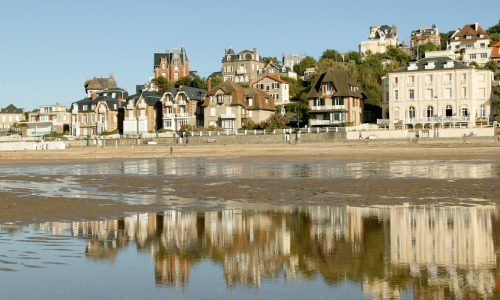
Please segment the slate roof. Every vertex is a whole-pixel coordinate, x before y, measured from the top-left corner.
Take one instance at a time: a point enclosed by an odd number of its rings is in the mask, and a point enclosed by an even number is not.
[[[117,111],[120,106],[119,103],[121,99],[125,99],[128,97],[128,93],[126,90],[119,88],[113,88],[97,93],[97,98],[94,100],[88,97],[78,101],[74,102],[71,106],[76,105],[78,106],[78,112],[94,112],[96,108],[92,109],[92,105],[97,105],[101,102],[105,102],[110,110],[111,111]],[[115,98],[112,97],[113,93],[115,93]],[[83,109],[86,104],[86,110]],[[117,105],[115,110],[115,104]]]
[[[207,91],[203,89],[196,88],[190,87],[180,87],[178,88],[171,88],[166,91],[166,93],[171,93],[174,97],[180,92],[184,92],[190,100],[200,101],[204,101],[205,93],[206,95]]]
[[[154,67],[156,67],[160,66],[162,57],[165,57],[168,65],[171,65],[174,59],[174,55],[177,54],[179,55],[179,61],[181,65],[183,65],[187,62],[189,62],[186,51],[184,47],[183,46],[180,50],[176,49],[169,51],[168,50],[164,53],[154,53]]]
[[[2,109],[0,109],[0,113],[11,114],[20,114],[24,113],[24,109],[20,108],[18,108],[12,104],[11,104],[6,107]]]
[[[262,81],[262,80],[267,78],[282,84],[286,84],[287,83],[286,81],[281,79],[277,76],[275,76],[267,75],[263,77],[258,80],[254,83],[252,84],[254,85],[261,81]]]
[[[132,101],[135,106],[137,100],[139,100],[141,96],[143,97],[147,105],[151,106],[155,106],[157,102],[159,102],[162,96],[158,93],[153,91],[147,91],[139,93],[138,93],[131,96],[126,99],[125,105],[127,105]]]
[[[306,97],[306,99],[317,98],[321,96],[322,92],[321,87],[322,83],[330,82],[333,84],[334,90],[333,97],[349,97],[364,98],[360,84],[353,80],[349,75],[347,71],[341,70],[328,70],[328,71],[321,73],[315,80],[311,88]],[[358,88],[354,90],[350,87],[355,87]]]
[[[242,61],[257,60],[252,58],[253,52],[249,50],[244,50],[238,53],[234,53],[234,49],[229,49],[225,51],[225,54],[223,58],[222,57],[222,62],[235,61]],[[264,60],[262,56],[258,55],[258,60],[258,61],[263,62],[264,62]],[[240,55],[244,55],[242,59],[240,59]]]
[[[472,68],[458,61],[452,59],[448,57],[436,57],[434,58],[425,58],[420,60],[416,62],[412,62],[408,65],[397,70],[391,73],[400,72],[409,72],[426,71],[426,67],[430,62],[434,62],[434,68],[428,71],[443,70],[464,69],[468,69]],[[449,68],[445,68],[446,63],[451,61],[453,62],[453,67]],[[416,64],[416,69],[408,69],[411,64]]]

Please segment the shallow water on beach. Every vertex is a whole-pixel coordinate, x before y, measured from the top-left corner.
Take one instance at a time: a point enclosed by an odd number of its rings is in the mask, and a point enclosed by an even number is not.
[[[144,179],[148,177],[200,179],[298,179],[302,178],[321,179],[431,179],[439,180],[482,179],[500,178],[500,160],[452,161],[425,160],[383,161],[316,161],[300,160],[296,161],[286,160],[232,160],[185,158],[168,158],[164,159],[154,159],[77,164],[18,166],[0,166],[0,190],[31,196],[50,197],[83,198],[102,200],[116,200],[124,203],[137,204],[169,203],[178,198],[171,196],[167,187],[150,185],[123,192],[118,187],[113,190],[105,189],[109,184],[105,176],[138,176]]]
[[[498,296],[499,269],[497,256],[500,250],[496,205],[471,206],[397,205],[356,207],[343,206],[294,206],[263,210],[166,210],[160,213],[130,214],[123,218],[65,223],[44,223],[21,227],[10,225],[0,225],[0,279],[3,299],[61,299],[69,297],[76,299],[100,298],[105,299],[304,299],[394,299],[492,298]]]

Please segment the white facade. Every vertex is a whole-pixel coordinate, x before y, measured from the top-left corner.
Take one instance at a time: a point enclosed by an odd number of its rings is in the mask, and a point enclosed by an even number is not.
[[[253,84],[253,87],[257,88],[267,93],[273,97],[275,102],[275,106],[282,106],[290,102],[289,97],[289,85],[285,81],[267,76]]]
[[[359,46],[359,51],[362,55],[369,51],[374,54],[377,53],[385,53],[389,47],[398,47],[398,38],[397,31],[395,26],[390,27],[386,25],[382,25],[381,27],[373,26],[370,27],[370,33],[367,41],[362,41]]]
[[[492,115],[491,102],[493,73],[488,70],[478,70],[448,58],[425,59],[412,63],[407,67],[388,74],[382,81],[382,103],[383,117],[388,119],[389,127],[408,126],[408,128],[423,127],[432,127],[438,124],[445,126],[453,126],[457,125],[473,127],[479,122],[483,123],[491,121]]]

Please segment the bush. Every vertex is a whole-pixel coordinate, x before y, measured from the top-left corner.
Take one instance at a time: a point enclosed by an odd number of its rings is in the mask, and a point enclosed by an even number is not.
[[[120,130],[116,129],[112,131],[104,131],[99,135],[106,136],[115,134],[119,134],[119,131]]]

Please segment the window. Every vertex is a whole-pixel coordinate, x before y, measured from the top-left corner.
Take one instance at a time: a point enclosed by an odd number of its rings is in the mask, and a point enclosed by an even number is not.
[[[409,89],[409,98],[410,100],[414,100],[415,98],[415,96],[414,89]]]
[[[484,105],[481,105],[479,109],[479,114],[481,118],[487,117],[486,116],[486,109]]]
[[[253,106],[253,98],[248,97],[247,100],[249,106]]]
[[[431,84],[433,80],[433,76],[429,74],[430,75],[426,75],[425,80],[426,84]]]
[[[409,117],[410,119],[414,119],[416,116],[415,111],[415,107],[411,106],[409,108]]]
[[[445,112],[446,116],[447,117],[451,117],[453,114],[453,110],[451,105],[447,105],[446,108]]]
[[[432,106],[428,106],[426,112],[426,116],[429,118],[433,116],[434,115],[433,111],[433,107]]]
[[[476,59],[476,54],[469,54],[469,59],[474,60]]]
[[[95,123],[96,121],[96,116],[94,115],[91,116],[92,123]]]
[[[425,95],[427,100],[429,100],[433,99],[433,90],[431,89],[426,89],[426,91]]]
[[[88,109],[88,106],[87,105],[83,105],[83,109],[84,111]]]
[[[398,95],[399,97],[398,92],[398,90],[395,90],[394,93],[394,99],[397,100],[398,100]]]
[[[461,77],[461,83],[466,83],[467,77],[467,75],[466,74],[462,74]]]
[[[409,76],[408,79],[408,84],[409,86],[413,86],[414,82],[414,78],[415,80],[414,76]]]
[[[483,48],[487,47],[486,46],[486,44],[484,43],[480,43],[480,47]]]
[[[451,99],[452,97],[452,89],[450,88],[445,88],[445,93],[444,98],[447,99]]]
[[[167,119],[166,122],[166,126],[167,128],[172,127],[172,119]]]
[[[481,53],[481,59],[487,59],[487,53]]]
[[[468,117],[469,113],[468,115],[468,111],[467,107],[463,107],[461,110],[461,116],[464,117]]]
[[[445,73],[445,84],[451,84],[452,80],[452,75],[451,73],[447,73],[446,75]]]
[[[398,77],[394,77],[394,84],[396,84],[397,85],[399,81],[399,78]]]
[[[224,100],[223,102],[223,95],[218,95],[216,96],[217,100],[217,104],[223,104]]]
[[[334,101],[334,105],[339,106],[343,106],[344,104],[344,99],[341,97],[334,97],[336,98],[332,101]]]
[[[466,87],[462,87],[462,91],[461,95],[462,99],[465,99],[467,96],[467,89]]]
[[[210,108],[210,117],[215,117],[216,116],[216,112],[215,108]]]

